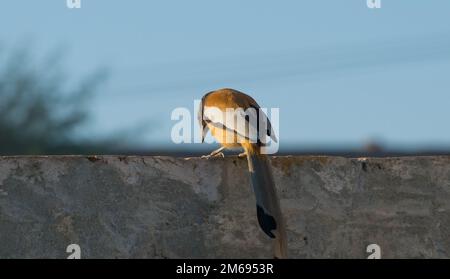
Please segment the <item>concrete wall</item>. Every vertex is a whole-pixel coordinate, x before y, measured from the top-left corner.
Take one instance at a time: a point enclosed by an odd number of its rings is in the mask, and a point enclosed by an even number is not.
[[[207,160],[192,158],[104,156],[106,157],[0,157],[0,258],[66,258],[69,254],[65,251],[68,245],[74,243],[81,246],[81,258],[272,258],[271,245],[257,225],[255,203],[246,168],[246,160],[234,157]],[[366,246],[378,243],[383,258],[448,258],[450,253],[450,157],[359,158],[351,159],[336,157],[272,157],[272,163],[282,205],[287,221],[290,256],[296,258],[367,258]]]

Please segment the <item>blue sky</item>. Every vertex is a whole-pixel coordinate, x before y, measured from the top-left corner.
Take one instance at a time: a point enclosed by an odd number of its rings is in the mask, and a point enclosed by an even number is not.
[[[229,87],[250,93],[264,107],[280,107],[280,138],[282,145],[304,147],[358,146],[373,138],[393,148],[418,148],[432,146],[450,146],[450,131],[448,123],[450,119],[450,0],[382,0],[382,9],[368,9],[365,0],[287,0],[283,1],[247,0],[212,1],[208,0],[177,1],[119,0],[82,0],[82,9],[67,9],[65,0],[0,0],[0,43],[7,47],[13,47],[23,41],[32,42],[34,53],[43,54],[57,47],[64,47],[67,68],[74,79],[83,76],[100,67],[110,68],[110,79],[89,106],[94,116],[84,134],[102,136],[114,131],[147,124],[151,129],[134,140],[147,148],[160,147],[170,143],[171,111],[177,107],[193,107],[193,100],[214,89]]]

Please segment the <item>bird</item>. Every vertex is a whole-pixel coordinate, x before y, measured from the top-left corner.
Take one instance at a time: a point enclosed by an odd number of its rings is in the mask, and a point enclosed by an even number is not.
[[[224,88],[207,93],[202,97],[198,113],[198,119],[201,129],[201,138],[203,143],[208,131],[221,144],[220,148],[202,157],[208,159],[212,157],[224,156],[222,151],[226,149],[234,149],[239,148],[245,151],[238,156],[247,158],[250,179],[256,201],[256,213],[259,225],[263,232],[273,240],[273,257],[278,259],[287,258],[287,245],[286,228],[279,201],[268,156],[263,151],[263,147],[267,146],[269,138],[278,143],[278,141],[268,117],[254,99],[245,93],[229,88]]]

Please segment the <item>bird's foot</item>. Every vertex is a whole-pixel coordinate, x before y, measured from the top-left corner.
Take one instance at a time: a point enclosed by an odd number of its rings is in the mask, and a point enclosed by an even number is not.
[[[238,158],[245,158],[247,156],[246,152],[245,152],[238,154]]]
[[[203,159],[209,159],[211,158],[220,157],[224,158],[225,156],[223,152],[215,152],[217,153],[212,153],[208,155],[204,155],[200,157]]]

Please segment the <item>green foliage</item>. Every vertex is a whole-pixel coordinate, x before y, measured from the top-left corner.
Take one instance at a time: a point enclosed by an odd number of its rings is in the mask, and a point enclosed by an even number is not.
[[[60,65],[61,57],[57,52],[40,63],[35,63],[27,49],[21,49],[8,53],[0,52],[0,155],[69,154],[104,153],[110,151],[116,139],[109,141],[92,141],[88,142],[77,140],[75,134],[76,130],[82,128],[89,119],[87,105],[104,79],[105,72],[97,72],[74,85],[65,77]]]

